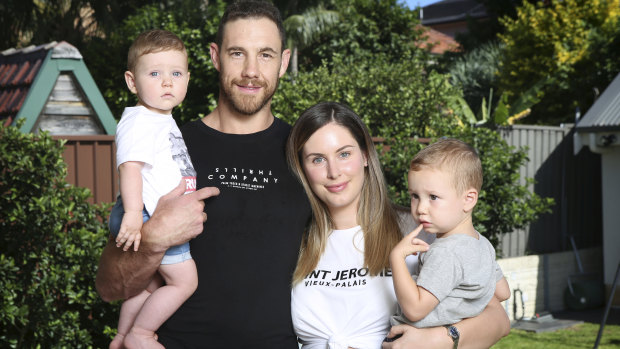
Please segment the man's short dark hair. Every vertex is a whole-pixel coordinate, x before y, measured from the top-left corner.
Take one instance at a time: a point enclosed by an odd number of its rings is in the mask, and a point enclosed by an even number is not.
[[[281,52],[286,48],[286,38],[281,16],[279,10],[271,3],[267,1],[255,0],[239,0],[228,5],[221,19],[216,36],[215,43],[221,48],[225,23],[239,19],[255,19],[266,18],[274,22],[277,26],[281,40]]]

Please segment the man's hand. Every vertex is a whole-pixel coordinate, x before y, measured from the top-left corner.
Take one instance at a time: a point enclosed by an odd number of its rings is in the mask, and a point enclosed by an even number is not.
[[[191,193],[184,195],[186,188],[186,184],[183,179],[178,186],[170,192],[159,199],[156,208],[151,217],[144,225],[142,229],[142,242],[148,242],[152,252],[159,252],[167,250],[169,247],[178,245],[186,242],[194,238],[202,232],[203,228],[203,223],[207,220],[207,215],[204,211],[204,200],[213,196],[219,195],[219,189],[215,187],[206,187]]]

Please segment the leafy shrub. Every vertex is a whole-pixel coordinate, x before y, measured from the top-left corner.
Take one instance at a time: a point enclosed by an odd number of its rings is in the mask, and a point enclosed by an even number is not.
[[[65,347],[73,348],[106,347],[110,339],[103,333],[111,331],[107,325],[114,324],[117,318],[117,307],[101,301],[95,290],[94,283],[98,258],[107,240],[107,230],[102,218],[106,215],[106,207],[88,203],[90,190],[69,185],[65,182],[66,168],[62,158],[62,142],[54,141],[46,132],[38,135],[20,133],[18,127],[0,127],[0,232],[0,347],[6,348]]]
[[[330,64],[326,62],[320,67],[309,72],[300,72],[294,83],[286,78],[281,79],[279,90],[274,96],[272,105],[274,114],[290,123],[294,122],[302,111],[321,101],[334,101],[347,104],[360,116],[369,128],[373,136],[389,139],[396,137],[432,136],[439,131],[456,125],[456,119],[444,116],[441,106],[456,92],[448,83],[445,76],[432,71],[425,73],[425,62],[414,56],[404,56],[401,62],[390,63],[384,55],[378,54],[369,59],[361,60],[353,64],[338,55],[334,56]]]

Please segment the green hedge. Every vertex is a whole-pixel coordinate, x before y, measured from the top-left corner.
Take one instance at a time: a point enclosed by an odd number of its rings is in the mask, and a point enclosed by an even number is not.
[[[102,348],[108,346],[111,330],[108,325],[115,326],[118,314],[118,305],[103,303],[95,290],[95,276],[100,253],[107,240],[107,229],[105,223],[106,207],[89,204],[90,190],[66,184],[66,166],[62,158],[62,142],[55,141],[47,134],[22,134],[18,127],[0,127],[0,342],[0,348]]]

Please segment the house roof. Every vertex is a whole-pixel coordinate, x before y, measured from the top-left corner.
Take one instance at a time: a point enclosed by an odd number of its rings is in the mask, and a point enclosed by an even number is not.
[[[619,73],[582,118],[578,122],[576,126],[576,132],[593,132],[620,131],[620,75]]]
[[[423,30],[423,40],[418,45],[419,47],[424,48],[429,47],[427,46],[432,45],[430,52],[434,54],[442,54],[448,51],[455,52],[461,50],[460,46],[457,41],[448,35],[431,28],[418,25],[418,28]]]
[[[24,132],[32,132],[41,113],[61,73],[71,73],[95,112],[95,116],[107,134],[115,134],[116,122],[87,68],[78,50],[67,42],[54,42],[17,49],[12,48],[0,52],[0,123],[6,126],[14,123],[17,119],[26,118],[25,122],[21,129]]]
[[[5,126],[9,125],[14,121],[17,114],[23,105],[30,88],[46,57],[50,48],[57,44],[53,42],[44,45],[34,46],[18,49],[13,48],[0,52],[0,119]]]
[[[459,22],[464,21],[468,18],[483,18],[490,17],[484,5],[474,0],[444,0],[439,2],[423,7],[420,12],[421,23],[426,26],[447,23]]]
[[[573,137],[574,139],[574,154],[579,153],[584,146],[588,146],[592,152],[604,154],[614,151],[620,148],[620,75],[619,73],[582,118],[578,120]]]

